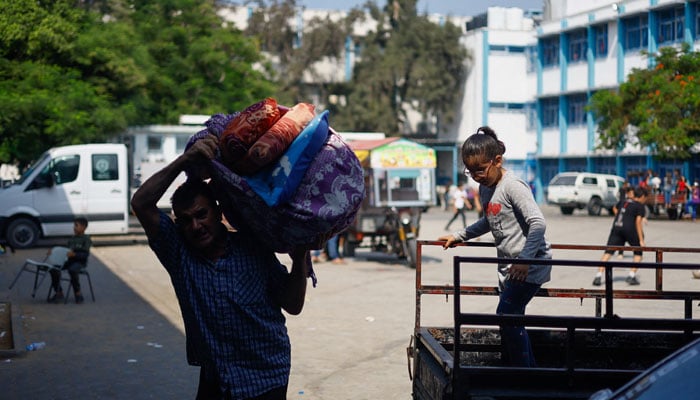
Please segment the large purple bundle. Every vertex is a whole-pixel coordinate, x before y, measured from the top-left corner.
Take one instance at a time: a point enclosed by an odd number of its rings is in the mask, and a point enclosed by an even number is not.
[[[329,128],[328,138],[309,165],[300,184],[287,202],[271,207],[246,183],[249,178],[236,174],[229,169],[218,159],[213,161],[212,177],[224,214],[231,225],[240,231],[249,232],[277,252],[284,253],[291,251],[294,246],[303,245],[318,249],[332,236],[342,231],[352,223],[361,204],[365,193],[362,167],[354,153],[338,134]],[[226,125],[235,115],[216,114],[206,124],[207,128],[192,137],[188,146],[198,139],[209,133],[219,136]]]

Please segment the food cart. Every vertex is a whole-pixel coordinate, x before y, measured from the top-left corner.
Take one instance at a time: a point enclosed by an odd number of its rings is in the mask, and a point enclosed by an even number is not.
[[[343,248],[345,256],[353,256],[357,247],[368,247],[373,250],[393,254],[406,261],[411,268],[416,266],[416,241],[419,232],[421,215],[428,207],[436,204],[436,184],[435,180],[436,158],[434,149],[406,139],[394,137],[374,140],[352,140],[348,142],[363,166],[365,183],[367,194],[354,222],[348,229]]]

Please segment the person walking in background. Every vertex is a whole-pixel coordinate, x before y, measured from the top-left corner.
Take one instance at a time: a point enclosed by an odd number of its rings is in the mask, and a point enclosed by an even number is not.
[[[680,170],[676,170],[678,174],[678,178],[676,186],[676,192],[679,202],[686,204],[680,208],[680,215],[677,217],[680,219],[684,218],[684,216],[687,212],[688,193],[690,188],[686,179],[685,176],[680,173]]]
[[[623,184],[624,192],[621,192],[620,199],[616,205],[612,207],[613,216],[617,216],[620,210],[628,199],[634,199],[634,188],[628,184]],[[618,259],[624,259],[624,251],[619,249],[618,255]]]
[[[690,197],[688,203],[688,211],[693,222],[696,222],[698,205],[700,204],[700,183],[697,181],[695,181],[691,189],[690,193]]]
[[[444,199],[443,210],[447,211],[451,210],[454,202],[454,195],[457,191],[457,187],[453,184],[452,180],[448,180],[446,185],[446,189],[444,195]]]
[[[644,203],[648,194],[647,189],[640,186],[634,189],[634,197],[626,199],[619,209],[614,219],[608,239],[607,246],[624,246],[626,242],[631,246],[645,246],[643,229],[645,214],[645,208]],[[639,285],[640,283],[636,273],[638,268],[631,268],[626,281],[629,285]],[[592,283],[595,287],[602,285],[602,277],[605,267],[600,267]],[[633,262],[641,262],[643,253],[641,250],[634,250]],[[614,253],[614,250],[606,250],[601,260],[606,263]]]
[[[474,180],[467,177],[466,186],[467,198],[472,207],[471,208],[472,210],[476,210],[478,217],[479,218],[483,217],[483,212],[479,196],[479,183]]]
[[[472,209],[472,205],[468,202],[467,198],[467,194],[464,185],[464,183],[460,183],[454,193],[454,197],[453,204],[454,214],[445,227],[445,231],[449,231],[449,228],[454,221],[460,216],[463,224],[463,228],[467,227],[467,222],[465,213],[467,209]]]
[[[461,152],[466,174],[480,184],[479,194],[484,216],[466,228],[451,235],[443,236],[437,239],[445,242],[443,248],[453,247],[455,243],[464,242],[490,232],[494,237],[498,258],[552,259],[551,247],[545,238],[546,223],[543,215],[535,200],[528,184],[503,167],[505,145],[491,128],[485,126],[480,128],[464,142]],[[523,315],[527,305],[543,283],[548,282],[551,276],[551,265],[535,265],[498,263],[499,283],[499,302],[496,310],[497,314],[514,314]],[[500,326],[504,357],[511,366],[534,367],[536,364],[529,337],[524,326]]]
[[[191,176],[174,193],[171,200],[175,221],[158,209],[157,202],[180,173],[186,170],[200,170],[217,153],[218,139],[212,135],[198,141],[181,155],[142,184],[132,198],[131,205],[149,240],[149,245],[169,274],[180,306],[185,326],[188,364],[200,367],[199,386],[196,399],[249,399],[284,400],[286,396],[291,366],[291,347],[282,309],[292,315],[299,314],[304,306],[310,255],[308,249],[298,246],[289,253],[292,262],[291,271],[280,263],[275,253],[263,242],[243,233],[228,231],[222,220],[222,213],[211,187],[201,177]]]
[[[340,255],[339,251],[340,247],[340,241],[342,234],[339,233],[331,237],[326,244],[328,260],[335,264],[346,264],[344,260]]]
[[[663,192],[664,198],[664,209],[667,210],[671,207],[672,200],[672,196],[674,191],[674,183],[673,178],[671,172],[667,172],[663,180],[662,185]]]

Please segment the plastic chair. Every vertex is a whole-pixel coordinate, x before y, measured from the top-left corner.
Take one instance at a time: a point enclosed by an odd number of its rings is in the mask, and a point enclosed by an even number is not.
[[[22,267],[16,275],[8,289],[12,289],[15,284],[24,272],[34,273],[34,283],[31,295],[33,299],[38,288],[42,283],[49,271],[54,270],[58,270],[60,271],[63,265],[67,260],[70,249],[60,246],[54,246],[49,252],[43,261],[38,261],[30,259],[26,259]],[[47,300],[51,293],[51,289],[49,289],[49,295],[47,296]]]
[[[89,272],[87,270],[87,261],[79,271],[79,275],[85,275],[87,278],[90,290],[91,297],[93,302],[95,302],[95,297],[91,280]],[[72,287],[72,282],[70,277],[62,277],[60,280],[68,282],[68,287],[65,296],[64,304],[66,304],[70,295]],[[50,288],[49,296],[50,298],[52,288]],[[68,270],[63,270],[67,273],[68,273]]]

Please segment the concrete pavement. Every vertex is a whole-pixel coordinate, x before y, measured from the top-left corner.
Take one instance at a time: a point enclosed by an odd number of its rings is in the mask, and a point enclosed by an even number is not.
[[[12,302],[19,316],[21,348],[28,342],[45,341],[48,345],[42,350],[0,359],[0,397],[4,399],[66,399],[80,397],[90,399],[193,399],[199,370],[186,364],[183,328],[177,304],[169,279],[147,246],[137,240],[128,245],[95,244],[89,266],[98,299],[94,304],[87,295],[85,304],[54,305],[44,302],[49,282],[44,282],[35,300],[30,297],[31,277],[25,274],[12,291],[6,289],[25,258],[43,258],[47,248],[38,248],[0,256],[0,301]],[[288,399],[411,399],[411,392],[406,351],[413,330],[415,306],[415,271],[406,267],[392,256],[359,250],[357,256],[345,265],[323,263],[314,265],[319,281],[318,287],[309,289],[305,308],[301,315],[288,317],[287,323],[292,343],[292,368]],[[605,244],[612,220],[608,216],[590,217],[580,212],[563,217],[557,209],[544,206],[548,227],[547,237],[552,243]],[[700,247],[700,224],[659,219],[650,221],[645,228],[648,246]],[[495,256],[493,249],[462,248],[445,251],[436,247],[424,248],[424,283],[451,283],[451,256],[458,254]],[[571,315],[593,315],[593,303],[575,300],[534,299],[527,313]],[[451,326],[452,302],[441,296],[423,297],[422,325]],[[550,287],[591,287],[593,270],[582,268],[555,268]],[[616,310],[623,315],[682,315],[683,304],[675,302],[652,302],[641,310],[638,305],[621,303]],[[432,240],[444,234],[443,228],[451,213],[434,208],[423,216],[420,239]],[[689,271],[665,272],[664,288],[680,290],[700,290],[700,280],[692,279]],[[462,278],[471,284],[495,284],[495,268],[482,266],[471,269]],[[464,307],[481,312],[494,312],[496,299],[482,297],[464,303]],[[602,253],[568,254],[563,252],[554,256],[598,260]],[[642,288],[652,288],[652,271],[641,271]],[[666,261],[693,262],[693,256],[667,255]],[[625,271],[616,271],[616,276],[623,288]],[[468,217],[472,222],[476,215],[469,211]]]

